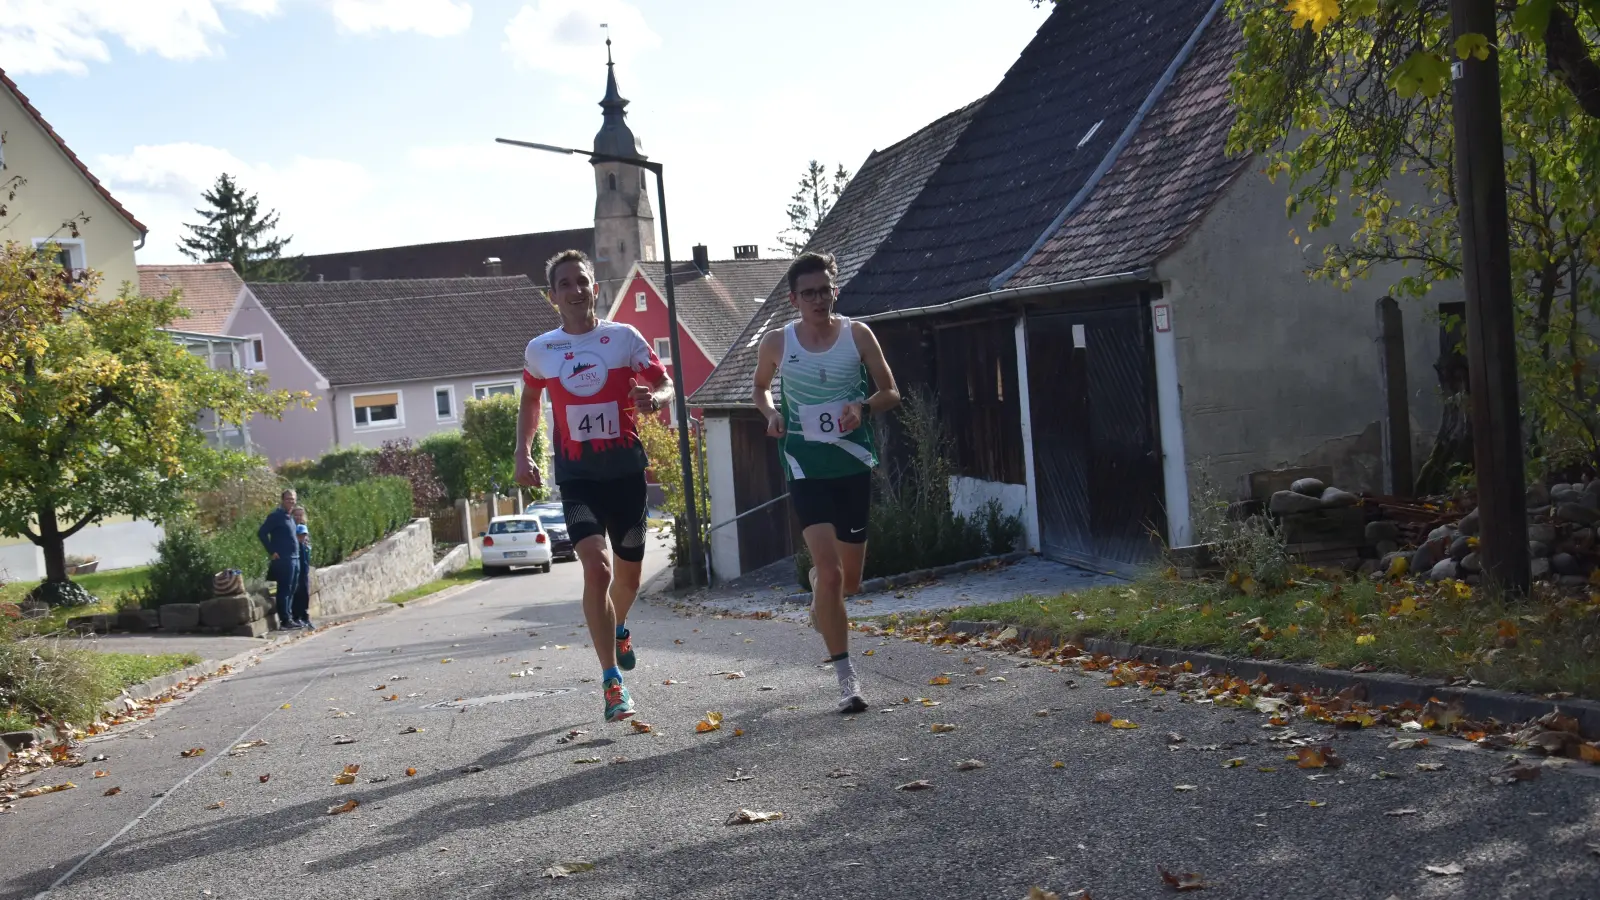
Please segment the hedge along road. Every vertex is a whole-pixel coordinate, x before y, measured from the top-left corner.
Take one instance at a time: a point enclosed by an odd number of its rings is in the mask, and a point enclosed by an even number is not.
[[[552,574],[497,578],[431,605],[412,606],[289,646],[138,727],[92,746],[109,760],[47,774],[38,784],[72,778],[80,788],[23,801],[0,823],[5,897],[33,897],[130,824],[50,896],[71,897],[665,897],[1023,897],[1032,886],[1109,898],[1166,894],[1158,867],[1203,877],[1208,898],[1584,897],[1600,872],[1586,845],[1600,840],[1600,781],[1552,770],[1536,780],[1495,787],[1487,779],[1504,757],[1440,746],[1390,751],[1394,731],[1325,732],[1346,762],[1341,770],[1299,771],[1263,730],[1264,717],[1103,686],[1102,677],[1021,665],[1017,657],[856,636],[855,648],[873,710],[849,719],[832,713],[835,686],[815,635],[797,623],[687,615],[662,604],[641,604],[632,618],[641,664],[630,680],[651,733],[602,724],[597,667],[584,641],[576,565],[558,565]],[[763,824],[725,825],[739,809],[785,814]],[[1100,709],[1138,723],[1138,730],[1091,724]],[[596,867],[552,880],[552,865],[581,861]],[[710,710],[723,714],[720,729],[696,734],[695,723]],[[236,757],[227,752],[239,740],[268,742]],[[334,779],[358,764],[350,785]],[[663,563],[655,545],[646,572]],[[925,779],[930,790],[896,790]]]

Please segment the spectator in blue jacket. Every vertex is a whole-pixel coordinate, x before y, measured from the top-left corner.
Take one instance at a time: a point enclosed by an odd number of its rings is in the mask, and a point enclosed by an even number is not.
[[[296,506],[297,494],[291,487],[282,493],[280,506],[270,513],[258,530],[258,537],[269,556],[268,579],[276,583],[275,610],[280,630],[298,628],[292,613],[293,600],[299,577],[299,545],[295,530],[295,524],[290,511]]]
[[[295,506],[291,512],[295,524],[298,543],[298,576],[292,610],[292,618],[300,626],[309,629],[315,629],[309,619],[309,581],[311,570],[311,547],[306,510],[300,506]]]

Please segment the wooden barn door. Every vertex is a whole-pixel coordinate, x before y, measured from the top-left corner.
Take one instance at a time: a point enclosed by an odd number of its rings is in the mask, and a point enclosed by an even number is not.
[[[766,435],[766,423],[757,413],[741,411],[730,417],[730,438],[734,472],[735,508],[742,512],[783,495],[787,487],[780,460],[777,442]],[[738,529],[741,571],[746,573],[794,554],[794,534],[791,530],[790,503],[782,501],[744,518],[732,527]]]

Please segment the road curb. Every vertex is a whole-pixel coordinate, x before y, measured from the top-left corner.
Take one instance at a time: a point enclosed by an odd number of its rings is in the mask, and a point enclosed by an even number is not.
[[[979,558],[932,568],[921,569],[895,575],[883,576],[863,581],[859,592],[847,599],[893,590],[972,571],[990,565],[1009,565],[1037,555],[1032,551],[1019,551],[1007,554]],[[778,598],[778,603],[804,605],[811,603],[811,592],[798,592]]]
[[[1070,640],[1091,653],[1164,665],[1187,662],[1199,670],[1209,669],[1251,679],[1263,674],[1275,684],[1337,691],[1358,684],[1366,689],[1368,702],[1379,705],[1392,705],[1407,702],[1424,703],[1433,697],[1445,702],[1460,701],[1466,717],[1482,719],[1491,718],[1503,723],[1524,722],[1557,710],[1578,720],[1585,738],[1600,737],[1600,702],[1576,698],[1557,701],[1525,694],[1449,684],[1441,680],[1386,673],[1361,673],[1283,661],[1234,658],[1210,653],[1149,646],[1086,636]],[[1007,626],[999,621],[953,620],[946,626],[948,631],[980,636]],[[1067,640],[1055,629],[1018,627],[1018,638],[1026,645],[1042,640],[1059,645]]]

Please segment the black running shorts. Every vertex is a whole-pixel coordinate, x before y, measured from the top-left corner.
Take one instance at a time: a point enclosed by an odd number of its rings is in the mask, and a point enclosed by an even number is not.
[[[612,551],[618,559],[639,563],[644,559],[647,516],[647,486],[643,473],[605,480],[572,480],[561,483],[560,488],[569,537],[574,545],[591,536],[604,535],[609,537]]]
[[[863,472],[855,475],[833,478],[812,478],[796,479],[789,482],[789,493],[795,511],[804,529],[821,524],[832,524],[837,540],[844,543],[859,544],[866,542],[872,490],[871,472]]]

